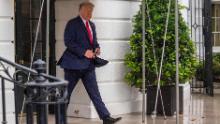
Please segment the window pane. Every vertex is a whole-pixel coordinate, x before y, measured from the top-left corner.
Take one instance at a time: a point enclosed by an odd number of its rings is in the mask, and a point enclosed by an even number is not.
[[[213,39],[214,46],[220,46],[220,4],[213,4],[212,13],[212,25]]]
[[[217,34],[213,34],[214,46],[220,46],[220,34],[219,33]]]

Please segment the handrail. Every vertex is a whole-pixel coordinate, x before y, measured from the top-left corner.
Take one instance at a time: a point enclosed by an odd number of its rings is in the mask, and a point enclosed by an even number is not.
[[[21,70],[26,71],[34,75],[37,75],[39,73],[37,71],[26,67],[18,64],[10,61],[0,56],[0,63],[1,61],[10,65],[16,68],[16,69],[20,69]],[[43,77],[57,81],[67,82],[65,80],[57,78],[58,77],[51,76],[44,73],[40,73],[40,76],[44,76]]]
[[[37,74],[37,71],[35,70],[30,69],[24,66],[18,64],[10,61],[0,56],[0,63],[2,61],[8,64],[17,68],[18,69],[19,69],[30,72],[32,74]]]
[[[26,100],[25,98],[26,112],[26,123],[29,124],[34,124],[33,113],[33,106],[36,106],[37,116],[37,124],[47,124],[47,105],[50,104],[55,104],[57,105],[56,110],[56,117],[61,117],[61,113],[59,113],[61,110],[61,105],[66,104],[68,103],[67,98],[68,94],[67,89],[68,82],[62,79],[49,75],[45,74],[46,70],[46,65],[44,61],[40,60],[35,61],[33,64],[33,69],[31,69],[8,60],[0,56],[0,67],[0,72],[4,72],[8,77],[7,77],[1,73],[0,74],[0,79],[2,87],[2,107],[3,112],[2,116],[3,116],[2,124],[7,124],[6,116],[5,89],[5,80],[8,82],[13,82],[15,86],[16,85],[21,86],[19,87],[25,88],[25,94]],[[18,72],[24,72],[24,74],[29,75],[29,74],[33,76],[33,80],[29,81],[29,80],[25,81],[28,83],[22,84],[23,81],[20,76],[20,80],[15,78],[18,77]],[[12,66],[17,70],[13,76],[12,77],[9,71],[9,67],[5,67],[8,66]],[[56,124],[66,124],[66,118],[63,119],[65,120],[56,119]],[[54,99],[47,99],[50,97],[54,97]],[[16,123],[18,124],[17,117],[16,115]],[[64,114],[66,113],[65,111]]]

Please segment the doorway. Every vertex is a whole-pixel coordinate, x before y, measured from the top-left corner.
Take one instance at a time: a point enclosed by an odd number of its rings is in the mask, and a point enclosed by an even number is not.
[[[46,46],[46,1],[44,1],[44,6],[40,25],[39,32],[37,40],[36,47],[34,46],[36,31],[40,13],[41,5],[43,1],[44,0],[16,0],[15,23],[15,35],[16,39],[15,48],[15,59],[16,63],[29,67],[30,67],[31,63],[31,59],[33,54],[34,47],[35,47],[35,51],[33,61],[38,60],[36,59],[41,59],[45,62],[47,57],[49,58],[49,69],[48,71],[50,75],[56,75],[56,70],[55,51],[55,22],[54,15],[55,17],[54,10],[54,0],[51,0],[50,7],[50,31],[49,52],[49,56],[46,56],[47,47]],[[19,87],[15,86],[15,91],[16,97],[15,95],[16,109],[16,115],[19,115],[21,113],[24,96],[24,89]]]

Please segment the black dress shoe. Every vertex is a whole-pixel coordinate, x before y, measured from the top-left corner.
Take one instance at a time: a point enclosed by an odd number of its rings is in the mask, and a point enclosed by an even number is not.
[[[123,118],[121,117],[114,118],[110,117],[106,117],[108,118],[103,119],[103,124],[113,124],[121,120]]]

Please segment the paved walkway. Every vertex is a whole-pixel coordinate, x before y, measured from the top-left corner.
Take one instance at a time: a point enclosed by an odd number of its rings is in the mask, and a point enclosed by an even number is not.
[[[208,96],[199,94],[193,94],[191,100],[192,98],[191,103],[189,107],[189,112],[184,114],[180,116],[180,124],[220,124],[220,94],[218,94],[213,97]],[[142,124],[141,121],[141,113],[131,113],[133,114],[118,115],[123,117],[123,119],[119,122],[116,124]],[[145,124],[176,124],[175,119],[177,118],[173,117],[168,117],[167,120],[164,120],[164,118],[160,116],[153,119],[149,116],[146,116],[147,120],[147,123]],[[68,124],[102,124],[102,121],[98,119],[90,119],[78,118],[68,117]],[[49,118],[49,123],[47,124],[55,124],[53,115],[50,115]]]
[[[220,94],[218,94],[213,97],[208,96],[199,94],[194,94],[191,99],[192,99],[189,112],[184,114],[180,116],[180,123],[183,124],[220,124]],[[141,124],[141,113],[133,113],[131,114],[119,115],[123,117],[122,121],[121,121],[116,124]],[[98,119],[90,119],[74,118],[70,118],[69,116],[68,120],[68,124],[102,124],[102,122]],[[175,124],[175,117],[170,117],[166,119],[165,121],[163,117],[158,117],[154,119],[148,116],[147,119],[147,124]]]

